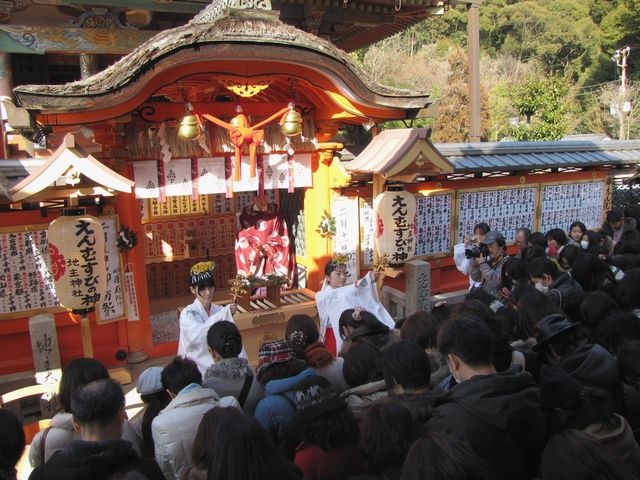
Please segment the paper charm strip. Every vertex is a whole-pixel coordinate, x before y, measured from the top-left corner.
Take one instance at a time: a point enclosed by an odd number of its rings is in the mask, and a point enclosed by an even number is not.
[[[225,185],[225,157],[216,157],[214,158],[199,158],[197,163],[198,167],[197,180],[199,194],[218,194],[225,193],[226,188]]]
[[[191,196],[193,187],[191,173],[191,159],[176,159],[168,162],[164,165],[165,191],[166,196],[180,196],[182,195]]]
[[[135,194],[137,198],[160,198],[160,188],[158,174],[157,163],[154,159],[150,161],[137,161],[133,163],[135,187]]]

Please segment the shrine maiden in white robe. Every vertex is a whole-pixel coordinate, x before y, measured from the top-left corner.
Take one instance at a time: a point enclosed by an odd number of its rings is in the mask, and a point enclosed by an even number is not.
[[[349,309],[360,308],[374,314],[382,323],[390,328],[395,328],[395,322],[379,300],[375,283],[372,278],[372,273],[370,272],[355,283],[334,289],[325,281],[321,290],[316,295],[316,305],[320,320],[320,335],[323,342],[328,327],[332,328],[336,341],[337,352],[339,352],[343,342],[340,336],[339,319],[342,312]]]
[[[193,303],[184,308],[181,313],[179,322],[180,326],[180,330],[178,350],[178,355],[187,357],[195,361],[200,371],[204,376],[205,371],[213,364],[212,358],[208,350],[207,337],[208,330],[212,325],[218,321],[225,320],[234,323],[233,317],[230,310],[230,305],[222,306],[212,303],[210,314],[207,314],[201,302],[196,298]],[[239,357],[247,359],[247,357],[244,347]]]

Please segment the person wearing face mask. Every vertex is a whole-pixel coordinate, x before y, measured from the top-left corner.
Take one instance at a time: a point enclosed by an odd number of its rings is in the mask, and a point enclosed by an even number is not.
[[[584,296],[583,290],[579,283],[573,278],[569,272],[561,272],[555,262],[548,258],[537,258],[527,265],[527,273],[537,289],[543,293],[559,307],[573,317],[579,314],[579,306]]]
[[[379,300],[376,285],[379,276],[378,272],[370,271],[364,277],[352,284],[347,285],[348,272],[347,268],[348,256],[343,254],[335,254],[331,260],[325,265],[325,277],[323,281],[321,290],[316,294],[316,305],[320,321],[320,339],[324,344],[326,349],[335,356],[340,350],[342,342],[339,325],[340,316],[346,310],[356,308],[370,312],[381,322],[389,328],[395,328],[395,322]]]
[[[190,271],[190,291],[195,297],[194,302],[186,307],[181,311],[179,320],[180,330],[178,349],[178,355],[191,358],[195,361],[202,375],[212,363],[206,339],[208,330],[216,321],[225,320],[233,322],[233,315],[237,310],[237,306],[233,304],[222,306],[212,303],[215,292],[215,281],[213,273],[215,265],[214,261],[205,261],[194,264]],[[243,349],[241,356],[246,359],[246,353]]]
[[[445,323],[439,332],[438,341],[440,352],[446,357],[452,374],[459,383],[437,400],[431,418],[426,424],[426,430],[445,433],[468,443],[477,454],[491,465],[496,473],[496,478],[529,479],[535,474],[544,438],[543,420],[539,405],[539,392],[532,376],[519,365],[498,373],[492,363],[493,335],[485,322],[478,317],[465,315]]]
[[[508,258],[506,251],[506,241],[504,236],[498,231],[489,231],[481,245],[486,247],[489,256],[476,258],[472,258],[472,267],[470,273],[470,278],[479,283],[479,288],[503,301],[504,296],[501,290],[502,286],[502,268]]]

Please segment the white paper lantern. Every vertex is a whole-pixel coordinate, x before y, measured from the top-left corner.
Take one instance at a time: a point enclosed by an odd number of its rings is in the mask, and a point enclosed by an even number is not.
[[[61,304],[67,308],[79,313],[91,311],[105,293],[107,285],[107,278],[105,256],[105,240],[104,231],[101,223],[97,218],[86,214],[82,208],[70,208],[63,210],[62,216],[50,223],[48,230],[48,242],[50,261],[57,297]]]
[[[376,216],[376,246],[379,256],[388,255],[390,264],[400,264],[412,259],[415,253],[415,231],[416,203],[414,195],[405,191],[387,191],[378,195],[374,201],[374,209]]]

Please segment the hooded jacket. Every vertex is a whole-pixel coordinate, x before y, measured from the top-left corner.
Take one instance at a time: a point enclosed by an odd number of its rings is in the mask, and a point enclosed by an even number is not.
[[[568,273],[564,272],[557,277],[549,288],[547,295],[558,307],[565,311],[575,311],[579,306],[584,296],[583,290],[580,284]]]
[[[502,372],[489,375],[478,375],[453,387],[440,399],[436,401],[431,420],[426,425],[428,430],[446,433],[468,443],[480,457],[489,462],[495,470],[497,479],[529,479],[537,467],[544,440],[543,420],[539,407],[539,391],[529,372],[522,372],[519,366]]]
[[[342,398],[346,401],[348,406],[356,418],[360,419],[364,414],[365,410],[370,406],[376,402],[387,398],[389,394],[387,384],[385,380],[379,380],[381,381],[372,382],[354,387],[344,391],[340,396]]]
[[[145,478],[150,480],[163,479],[164,477],[156,462],[152,460],[139,458],[129,441],[118,439],[98,442],[78,440],[74,440],[68,443],[64,449],[55,453],[50,460],[35,469],[30,475],[29,480],[86,480],[105,480],[116,474],[124,474],[122,478],[126,478],[126,473],[133,470],[138,474],[134,478]]]
[[[216,406],[240,408],[237,400],[233,397],[226,397],[220,398],[215,391],[196,384],[190,384],[179,392],[177,396],[154,419],[152,423],[152,429],[155,451],[155,457],[167,480],[179,480],[192,462],[192,447],[201,419],[207,411]]]
[[[598,344],[589,344],[586,341],[579,345],[575,352],[564,357],[559,366],[584,385],[596,387],[603,389],[611,396],[614,401],[614,406],[616,413],[623,413],[624,398],[622,382],[617,361],[608,351]]]

